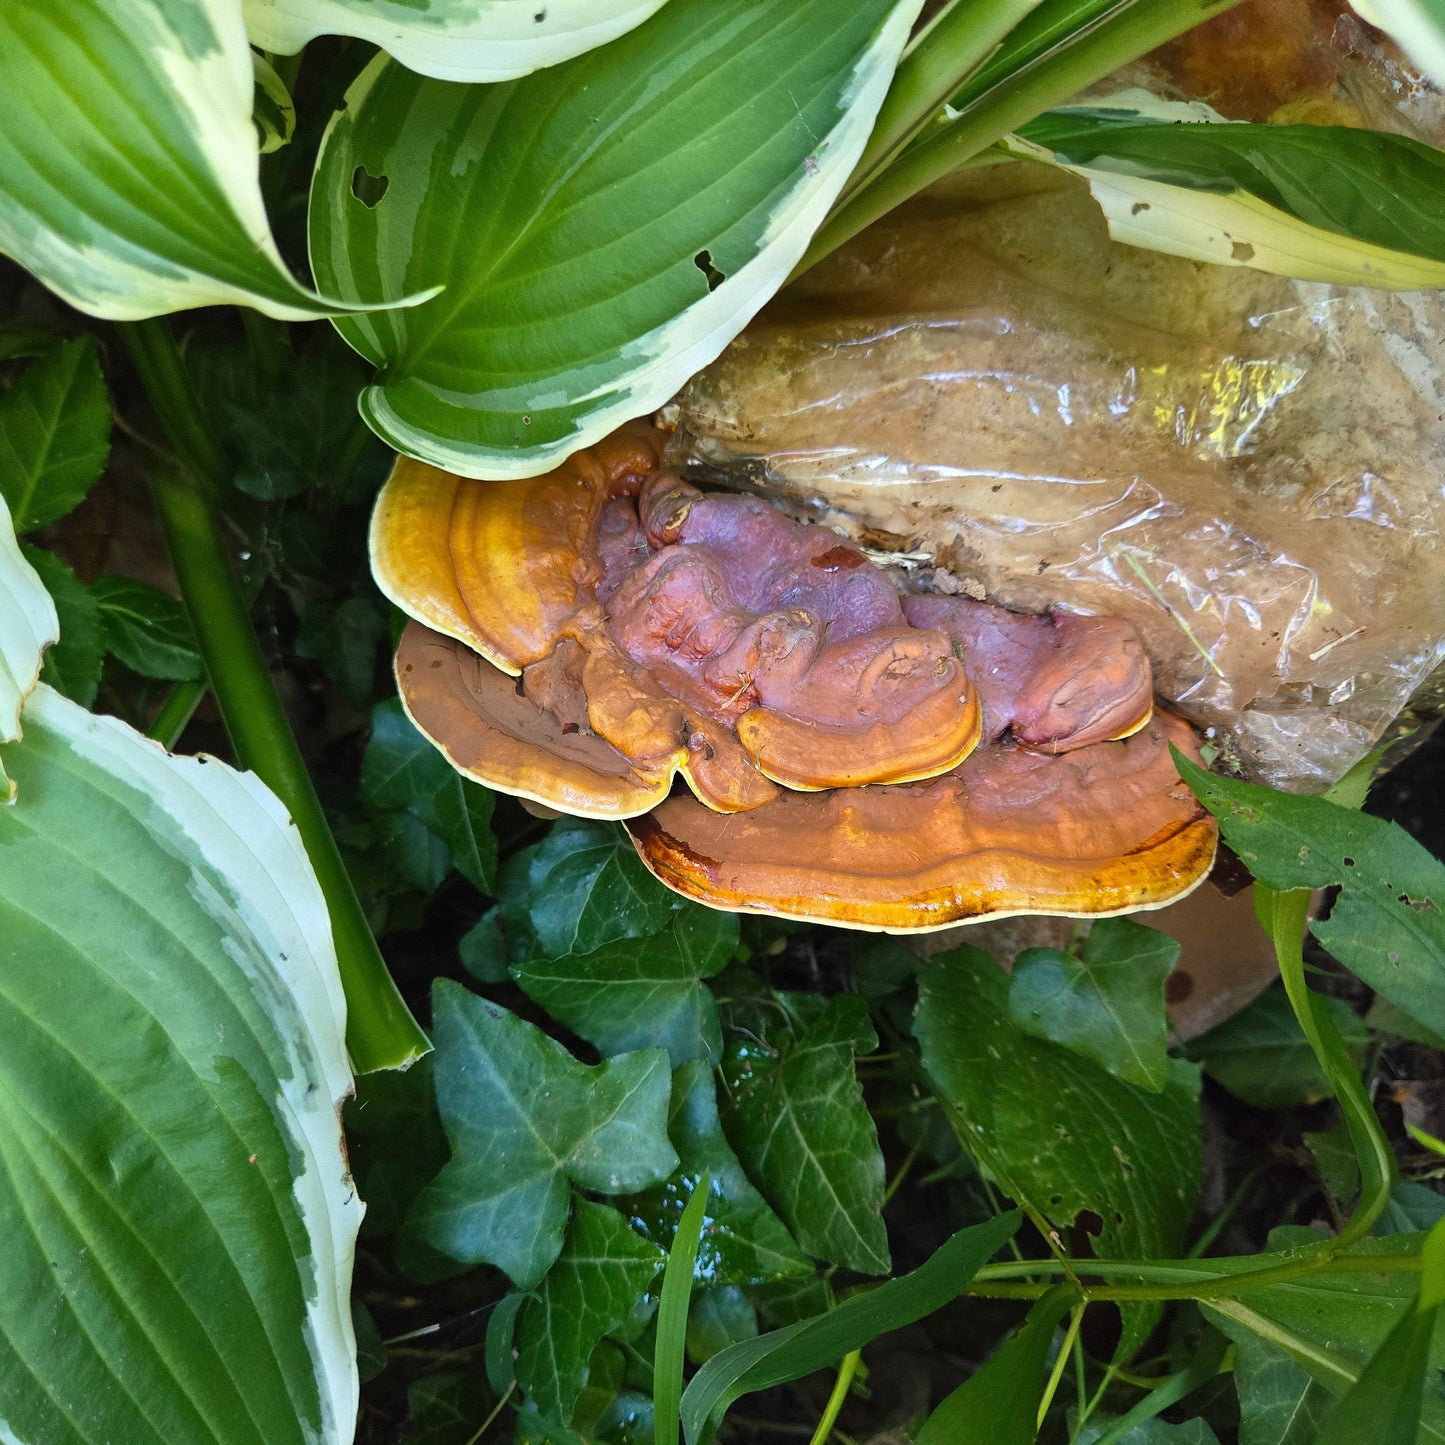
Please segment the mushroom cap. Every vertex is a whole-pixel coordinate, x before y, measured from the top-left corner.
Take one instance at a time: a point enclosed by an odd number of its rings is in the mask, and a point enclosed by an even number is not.
[[[978,750],[952,772],[926,782],[806,794],[787,792],[756,810],[725,819],[678,795],[628,825],[643,863],[666,885],[708,906],[874,930],[924,931],[962,922],[1022,913],[1105,915],[1161,906],[1186,894],[1207,875],[1215,853],[1217,826],[1178,777],[1167,745],[1197,757],[1197,744],[1188,726],[1169,714],[1159,714],[1127,740],[1097,743],[1057,756],[1002,743]]]

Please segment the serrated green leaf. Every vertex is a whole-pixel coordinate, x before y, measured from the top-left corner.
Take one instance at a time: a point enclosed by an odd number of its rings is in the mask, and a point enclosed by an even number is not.
[[[255,779],[212,759],[175,759],[116,720],[92,716],[42,685],[26,703],[24,741],[5,750],[20,789],[16,806],[0,811],[0,1278],[0,1391],[6,1439],[31,1442],[125,1441],[127,1445],[165,1445],[202,1440],[230,1445],[340,1445],[352,1436],[358,1399],[348,1282],[360,1204],[347,1177],[337,1111],[350,1083],[343,1038],[344,1004],[325,904],[297,834],[278,801]]]
[[[1319,798],[1293,795],[1208,773],[1186,759],[1178,759],[1184,779],[1219,820],[1224,839],[1258,879],[1279,890],[1341,887],[1328,918],[1310,927],[1323,946],[1371,987],[1431,1031],[1445,1036],[1445,865],[1397,825]]]
[[[123,321],[213,303],[251,305],[279,318],[300,320],[351,308],[308,291],[286,271],[269,228],[259,186],[259,149],[252,121],[254,73],[241,15],[233,0],[68,0],[63,6],[6,5],[0,20],[0,200],[0,252],[8,253],[71,304],[90,314]]]
[[[966,1150],[1006,1192],[1062,1229],[1088,1212],[1097,1217],[1096,1253],[1111,1258],[1168,1256],[1178,1251],[1197,1196],[1200,1177],[1198,1074],[1192,1065],[1171,1061],[1169,1082],[1159,1094],[1140,1090],[1063,1047],[1024,1035],[1008,1014],[1008,978],[989,955],[967,946],[942,956],[922,975],[915,1029],[927,1070]],[[1121,1352],[1140,1345],[1158,1311],[1128,1307]]]
[[[1236,1333],[1235,1375],[1240,1405],[1240,1445],[1313,1445],[1334,1397],[1327,1390],[1292,1362],[1287,1354],[1252,1333],[1245,1331]]]
[[[648,1047],[665,1047],[674,1067],[697,1057],[714,1064],[722,1053],[716,1004],[703,981],[727,964],[738,944],[737,916],[690,906],[675,913],[667,930],[648,938],[616,941],[588,954],[533,960],[512,971],[521,988],[550,1014],[608,1056]]]
[[[662,1249],[670,1252],[680,1216],[702,1176],[710,1178],[707,1225],[696,1263],[697,1282],[708,1285],[753,1285],[811,1272],[812,1265],[759,1191],[753,1185],[725,1137],[719,1116],[714,1075],[705,1062],[695,1059],[674,1072],[668,1128],[669,1138],[680,1160],[677,1172],[659,1187],[628,1199],[624,1207],[636,1226]]]
[[[92,336],[82,336],[67,342],[29,365],[9,390],[0,394],[0,496],[7,502],[16,531],[24,533],[62,518],[82,500],[104,470],[109,447],[111,409]]]
[[[1047,948],[1026,949],[1017,956],[1011,978],[1008,1009],[1015,1024],[1028,1034],[1063,1044],[1104,1067],[1109,1073],[1158,1093],[1168,1082],[1167,1037],[1164,985],[1181,952],[1177,941],[1161,931],[1144,927],[1127,918],[1104,918],[1094,924],[1088,936],[1082,961],[1070,954]]]
[[[59,624],[54,602],[34,567],[27,561],[16,539],[5,498],[0,494],[0,745],[19,738],[21,706],[39,678],[43,650],[59,636]],[[0,765],[0,806],[10,801],[12,791],[4,770]]]
[[[145,677],[177,681],[198,680],[204,677],[204,667],[188,615],[181,603],[156,588],[128,578],[107,575],[90,584],[89,593],[97,602],[107,650],[132,670]]]
[[[602,49],[505,85],[465,88],[421,78],[381,56],[354,84],[324,143],[312,192],[310,258],[322,284],[348,295],[446,284],[447,293],[406,319],[338,323],[344,337],[385,373],[362,397],[362,414],[396,448],[466,475],[533,476],[664,400],[733,338],[787,278],[858,159],[921,0],[860,0],[840,11],[831,0],[672,0],[648,21]]]
[[[1186,1056],[1204,1066],[1205,1072],[1246,1103],[1262,1108],[1286,1108],[1312,1103],[1329,1096],[1334,1092],[1297,1020],[1282,987],[1269,988],[1238,1015],[1186,1045]],[[1343,1000],[1323,996],[1323,1006],[1329,1011],[1357,1068],[1362,1065],[1369,1040],[1366,1025]]]
[[[636,1233],[617,1210],[578,1198],[564,1248],[535,1293],[522,1308],[517,1335],[517,1379],[542,1413],[563,1425],[571,1420],[573,1409],[588,1378],[588,1362],[602,1337],[620,1324],[661,1271],[666,1257],[662,1250]]]
[[[844,1355],[893,1330],[901,1329],[933,1313],[965,1290],[976,1272],[1016,1233],[1021,1216],[1014,1211],[957,1232],[918,1269],[851,1297],[828,1312],[727,1348],[700,1368],[682,1397],[682,1419],[687,1445],[701,1445],[709,1422],[720,1420],[727,1407],[742,1395],[798,1379],[817,1369],[835,1365]]]
[[[1228,122],[1204,104],[1162,101],[1144,91],[1130,91],[1041,115],[1020,128],[1019,139],[1088,181],[1116,240],[1222,264],[1245,265],[1301,279],[1408,289],[1445,285],[1445,152],[1405,136],[1367,129],[1316,125],[1256,125]]]
[[[46,651],[40,679],[84,707],[92,705],[98,691],[105,650],[105,640],[98,603],[65,563],[46,550],[22,544],[21,553],[43,582],[54,603],[58,619],[59,641]]]
[[[623,1056],[593,1067],[581,1064],[537,1028],[448,980],[437,980],[433,994],[436,1094],[452,1149],[452,1159],[421,1195],[409,1216],[409,1227],[426,1243],[460,1261],[496,1263],[523,1289],[534,1286],[561,1253],[571,1185],[609,1195],[635,1192],[669,1176],[678,1160],[665,1134],[670,1081],[664,1052],[655,1049]]]
[[[410,813],[447,843],[455,868],[482,891],[490,892],[495,879],[497,844],[489,823],[495,799],[491,791],[459,775],[409,721],[398,699],[389,699],[373,709],[371,737],[362,762],[361,793],[374,807]]]
[[[604,44],[640,23],[661,6],[664,0],[549,0],[545,5],[528,0],[433,0],[420,7],[412,0],[244,0],[246,23],[254,43],[264,50],[293,55],[309,41],[324,34],[351,35],[380,46],[412,70],[449,81],[494,82],[512,79],[560,62]]]
[[[754,1181],[806,1252],[866,1273],[886,1273],[889,1268],[888,1241],[881,1218],[885,1168],[874,1123],[866,1106],[854,1067],[855,1056],[878,1046],[865,1001],[857,995],[841,994],[830,999],[804,1028],[797,1026],[784,1009],[740,1002],[725,1011],[721,1117],[729,1140]]]

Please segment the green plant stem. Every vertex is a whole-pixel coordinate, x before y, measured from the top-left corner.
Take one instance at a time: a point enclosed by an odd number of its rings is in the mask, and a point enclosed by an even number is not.
[[[347,1043],[354,1069],[360,1073],[409,1065],[429,1050],[429,1042],[409,1012],[383,962],[269,674],[224,542],[218,513],[189,479],[172,468],[156,467],[151,479],[172,560],[239,767],[255,772],[285,805],[298,829],[327,904],[348,1008]]]
[[[168,751],[172,752],[209,688],[204,681],[185,681],[176,684],[167,697],[146,732],[146,736],[160,743]]]
[[[1041,1430],[1046,1416],[1053,1402],[1067,1364],[1073,1354],[1074,1345],[1077,1339],[1086,1305],[1081,1303],[1073,1308],[1067,1330],[1055,1360],[1054,1365],[1042,1395],[1036,1417],[1036,1430]]]
[[[834,1386],[809,1445],[825,1445],[832,1433],[843,1406],[861,1360],[861,1350],[854,1350],[845,1355],[839,1366]]]
[[[894,163],[832,212],[816,235],[792,277],[802,273],[887,212],[943,177],[976,163],[1000,139],[1049,108],[1067,100],[1111,72],[1238,2],[1234,0],[1142,0],[1084,34],[1058,54],[1037,65],[1027,65],[984,93],[949,124],[914,142]]]

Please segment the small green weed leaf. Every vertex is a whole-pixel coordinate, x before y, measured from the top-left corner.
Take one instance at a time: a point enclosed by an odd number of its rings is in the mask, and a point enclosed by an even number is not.
[[[1178,759],[1182,775],[1206,807],[1218,817],[1224,839],[1258,879],[1280,890],[1341,887],[1328,919],[1310,925],[1319,942],[1361,979],[1430,1031],[1445,1036],[1445,866],[1397,825],[1318,798],[1293,795],[1207,773],[1187,759]]]
[[[668,1133],[680,1161],[678,1171],[661,1186],[629,1199],[623,1207],[636,1226],[660,1247],[670,1252],[681,1213],[693,1196],[698,1181],[704,1174],[710,1179],[706,1229],[696,1263],[697,1282],[709,1285],[754,1285],[811,1272],[811,1263],[748,1177],[724,1135],[719,1117],[713,1072],[704,1061],[695,1059],[674,1071]]]
[[[1371,1232],[1379,1236],[1395,1234],[1415,1234],[1432,1229],[1445,1215],[1445,1197],[1424,1183],[1410,1180],[1397,1182],[1392,1192],[1388,1204]]]
[[[68,0],[64,6],[8,5],[0,15],[0,88],[7,102],[0,114],[0,251],[13,257],[72,305],[92,315],[125,321],[213,303],[251,305],[284,319],[308,319],[350,304],[330,302],[299,284],[285,268],[269,228],[259,184],[259,146],[252,120],[255,76],[238,5],[223,0]]]
[[[759,1331],[757,1311],[744,1290],[737,1286],[721,1285],[698,1291],[694,1296],[689,1316],[686,1339],[687,1355],[694,1365],[699,1365],[732,1344],[756,1338]]]
[[[844,1355],[889,1332],[904,1328],[941,1308],[965,1290],[976,1272],[1016,1233],[1021,1215],[1011,1212],[957,1232],[917,1270],[853,1296],[826,1313],[729,1347],[703,1365],[690,1383],[682,1399],[682,1419],[687,1445],[700,1445],[710,1421],[717,1422],[730,1404],[740,1396],[798,1379],[817,1369],[834,1366]]]
[[[1020,952],[1011,977],[1009,1007],[1013,1022],[1027,1034],[1060,1043],[1091,1059],[1115,1075],[1157,1093],[1169,1082],[1164,984],[1181,951],[1177,941],[1159,930],[1144,927],[1125,917],[1097,920],[1089,933],[1082,961],[1067,953],[1042,947]]]
[[[587,955],[533,960],[512,971],[522,989],[554,1017],[609,1056],[651,1046],[666,1048],[674,1067],[697,1057],[715,1064],[723,1049],[716,1006],[703,980],[726,965],[736,948],[738,932],[736,915],[689,907],[676,912],[668,929],[647,939],[614,941]]]
[[[1402,135],[1377,130],[1319,125],[1255,125],[1226,122],[1206,105],[1162,100],[1137,89],[1042,115],[1022,126],[1019,138],[1088,181],[1116,240],[1222,264],[1243,265],[1309,280],[1411,289],[1445,284],[1445,152]]]
[[[1377,995],[1373,1000],[1365,1016],[1365,1022],[1371,1030],[1414,1042],[1445,1052],[1445,1039],[1433,1033],[1385,998]]]
[[[1292,1010],[1283,987],[1271,987],[1239,1014],[1186,1046],[1186,1056],[1200,1063],[1208,1074],[1241,1100],[1260,1108],[1285,1108],[1314,1103],[1334,1092]],[[1322,995],[1322,1002],[1338,1028],[1354,1065],[1361,1067],[1368,1044],[1368,1028],[1344,1001]]]
[[[1033,1445],[1038,1433],[1037,1419],[1044,1386],[1050,1346],[1059,1320],[1079,1301],[1076,1289],[1062,1286],[1048,1292],[1033,1305],[1023,1326],[975,1373],[942,1401],[914,1436],[915,1445],[953,1445],[966,1440],[987,1440],[993,1445]]]
[[[1157,1419],[1151,1419],[1132,1426],[1117,1434],[1113,1433],[1123,1418],[1098,1412],[1092,1415],[1073,1440],[1073,1445],[1131,1445],[1219,1445],[1218,1436],[1205,1420],[1196,1418],[1180,1424],[1173,1424]]]
[[[1328,1131],[1304,1132],[1301,1137],[1326,1188],[1341,1208],[1342,1215],[1349,1212],[1349,1205],[1360,1195],[1361,1185],[1360,1161],[1356,1156],[1348,1118],[1342,1114]]]
[[[533,476],[632,417],[658,406],[730,341],[788,277],[858,159],[921,0],[859,0],[840,11],[833,0],[672,0],[645,23],[601,49],[506,85],[461,87],[419,77],[382,56],[362,73],[326,136],[312,192],[309,251],[318,279],[348,295],[446,285],[445,293],[408,320],[338,324],[348,342],[385,371],[360,402],[366,421],[395,448],[468,475]],[[384,193],[357,184],[367,177],[387,180]]]
[[[855,1074],[854,1057],[878,1046],[864,999],[854,994],[837,995],[803,1028],[783,1008],[750,1001],[730,1006],[725,1015],[725,1047],[721,1070],[723,1098],[721,1113],[727,1136],[747,1170],[803,1248],[817,1257],[867,1273],[886,1273],[889,1268],[888,1242],[881,1216],[885,1169],[875,1127]]]
[[[362,1210],[347,1175],[337,1111],[351,1084],[343,1038],[344,1003],[325,903],[293,824],[260,781],[213,759],[174,759],[117,720],[94,716],[41,685],[26,702],[23,740],[4,751],[19,788],[16,805],[0,810],[0,1279],[0,1408],[8,1441],[124,1441],[128,1445],[305,1445],[349,1439],[357,1412],[357,1370],[349,1299],[352,1250]]]
[[[128,578],[105,575],[91,584],[89,590],[98,605],[107,650],[133,671],[145,677],[176,681],[198,680],[204,677],[204,668],[188,615],[181,603],[156,588]]]
[[[432,0],[420,7],[412,0],[244,0],[245,18],[252,40],[261,49],[288,55],[298,52],[308,41],[325,34],[354,36],[380,46],[413,71],[451,81],[503,82],[560,62],[608,42],[640,23],[661,6],[664,0],[548,0],[547,5],[530,5],[513,0]]]
[[[451,1161],[423,1192],[408,1218],[409,1227],[426,1243],[457,1260],[497,1264],[523,1289],[540,1281],[562,1249],[571,1183],[606,1195],[633,1193],[669,1176],[678,1163],[665,1131],[671,1082],[664,1052],[655,1049],[623,1056],[593,1067],[581,1064],[537,1028],[448,980],[438,980],[433,993],[437,1102],[452,1149]]]
[[[915,1028],[926,1068],[966,1150],[1005,1191],[1059,1227],[1081,1222],[1098,1225],[1093,1251],[1108,1258],[1167,1257],[1177,1252],[1196,1200],[1200,1176],[1198,1074],[1192,1066],[1174,1061],[1166,1087],[1157,1094],[1138,1089],[1062,1046],[1028,1036],[1015,1026],[1008,1011],[1008,978],[989,955],[966,946],[940,957],[922,976]],[[1141,1343],[1156,1312],[1129,1307],[1121,1352]]]
[[[0,361],[42,356],[59,342],[61,335],[53,322],[13,316],[0,321]]]
[[[516,1380],[514,1345],[517,1319],[530,1296],[520,1292],[512,1292],[498,1302],[488,1322],[485,1340],[485,1372],[489,1385],[497,1395],[503,1394]]]
[[[479,889],[489,893],[495,881],[497,845],[490,823],[495,798],[491,791],[457,773],[411,723],[398,700],[390,698],[373,709],[371,738],[363,759],[361,782],[363,796],[375,807],[411,813],[448,845],[454,867]]]
[[[16,531],[24,533],[62,518],[83,499],[103,472],[109,448],[111,411],[93,337],[84,336],[68,341],[29,365],[9,390],[0,394],[0,496],[7,502]]]
[[[602,1337],[622,1322],[662,1269],[666,1258],[662,1250],[637,1234],[617,1210],[578,1197],[564,1247],[538,1289],[522,1308],[517,1335],[517,1380],[542,1414],[565,1425],[588,1378],[588,1362]]]
[[[22,543],[21,553],[43,582],[54,603],[59,622],[59,641],[46,651],[40,679],[83,707],[90,707],[98,692],[105,650],[105,640],[99,604],[66,564],[45,550]]]
[[[56,606],[37,571],[27,559],[16,539],[4,495],[0,495],[0,745],[19,738],[21,706],[39,678],[43,650],[60,635]],[[4,771],[0,766],[0,806],[8,802],[12,796]]]
[[[351,1303],[351,1316],[356,1341],[357,1361],[360,1383],[364,1384],[380,1375],[386,1364],[386,1347],[374,1318],[369,1309],[354,1293]]]
[[[1286,1353],[1247,1330],[1235,1331],[1235,1375],[1240,1407],[1240,1445],[1314,1445],[1334,1396],[1293,1362]]]
[[[402,1439],[404,1445],[467,1445],[475,1439],[492,1406],[492,1397],[483,1378],[474,1371],[450,1371],[426,1376],[412,1383],[407,1392],[409,1425]]]

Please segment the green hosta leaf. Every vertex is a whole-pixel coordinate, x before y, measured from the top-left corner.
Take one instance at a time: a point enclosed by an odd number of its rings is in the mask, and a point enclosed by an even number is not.
[[[732,1402],[742,1395],[799,1379],[815,1370],[835,1365],[844,1355],[893,1330],[901,1329],[936,1311],[964,1292],[976,1272],[1015,1234],[1021,1217],[1015,1211],[957,1232],[917,1270],[853,1296],[826,1313],[727,1348],[700,1368],[683,1395],[682,1420],[688,1445],[701,1445],[709,1420],[717,1421]]]
[[[1228,122],[1204,105],[1161,101],[1140,90],[1041,115],[1018,131],[1024,153],[1052,160],[1087,180],[1116,240],[1215,263],[1236,264],[1309,280],[1410,289],[1445,283],[1445,153],[1408,137],[1363,129],[1309,125],[1256,125]]]
[[[317,35],[338,34],[354,36],[379,45],[410,69],[445,80],[483,82],[507,81],[583,53],[626,32],[658,9],[665,0],[482,0],[432,0],[420,6],[413,0],[245,0],[245,19],[254,43],[265,50],[292,55]]]
[[[108,452],[111,418],[109,402],[93,339],[87,336],[71,340],[28,366],[12,388],[0,395],[0,496],[7,502],[17,532],[23,533],[57,520],[79,503],[103,472]],[[0,195],[0,214],[3,218],[3,199]]]
[[[483,892],[492,890],[498,846],[490,825],[494,796],[489,790],[460,776],[410,722],[398,700],[392,699],[377,705],[372,714],[372,734],[363,760],[361,786],[364,797],[376,807],[410,813],[445,842],[457,870]]]
[[[1275,986],[1263,994],[1238,1015],[1187,1045],[1186,1053],[1235,1096],[1258,1108],[1286,1108],[1316,1102],[1334,1092],[1296,1018],[1283,988]],[[1331,1014],[1357,1067],[1362,1065],[1369,1039],[1365,1024],[1344,1001],[1322,996],[1323,1005]]]
[[[889,1266],[888,1242],[882,1219],[884,1164],[874,1124],[855,1074],[854,1058],[877,1047],[865,1000],[855,994],[835,995],[807,1025],[791,1020],[786,1011],[760,1003],[735,1005],[726,1012],[722,1118],[729,1139],[748,1172],[805,1250],[819,1258],[868,1273],[887,1273]]]
[[[1179,943],[1168,935],[1124,918],[1105,918],[1094,924],[1086,941],[1083,960],[1051,948],[1028,949],[1018,955],[1011,978],[1008,1004],[1013,1022],[1026,1033],[1060,1043],[1097,1062],[1114,1075],[1158,1093],[1169,1079],[1164,984],[1179,956]]]
[[[1141,1091],[1062,1046],[1027,1036],[1010,1020],[1007,977],[989,955],[967,946],[940,957],[922,976],[915,1028],[926,1068],[966,1150],[1006,1192],[1060,1227],[1074,1223],[1087,1211],[1098,1218],[1094,1251],[1107,1258],[1166,1257],[1177,1252],[1194,1206],[1200,1178],[1198,1075],[1192,1066],[1172,1061],[1169,1082],[1159,1094]],[[1137,1346],[1148,1332],[1153,1311],[1129,1308],[1121,1350]]]
[[[622,1056],[595,1067],[584,1066],[534,1026],[449,981],[438,980],[433,993],[437,1100],[452,1148],[451,1161],[418,1199],[408,1223],[423,1241],[460,1261],[496,1263],[523,1289],[535,1285],[560,1254],[566,1224],[571,1184],[609,1195],[635,1192],[668,1176],[678,1161],[665,1133],[670,1080],[661,1049]]]
[[[92,704],[98,691],[105,650],[105,640],[98,603],[66,564],[49,552],[22,543],[22,554],[42,580],[54,603],[59,621],[59,641],[46,652],[40,679],[86,708]]]
[[[1223,837],[1260,881],[1280,890],[1341,886],[1328,919],[1310,925],[1314,934],[1329,951],[1370,986],[1435,1034],[1445,1035],[1445,865],[1396,825],[1316,797],[1301,797],[1213,775],[1184,759],[1180,771],[1203,804],[1218,817]]]
[[[58,619],[54,601],[17,542],[5,498],[0,494],[0,744],[11,742],[21,735],[20,719],[22,704],[36,684],[40,673],[42,651],[59,636]],[[14,791],[0,759],[0,805],[10,802]]]
[[[1048,1292],[1033,1305],[1023,1326],[991,1356],[984,1366],[957,1388],[934,1410],[914,1437],[915,1445],[951,1445],[970,1440],[988,1441],[995,1445],[1032,1445],[1038,1434],[1037,1417],[1044,1387],[1049,1350],[1058,1322],[1079,1299],[1073,1288],[1059,1288]]]
[[[608,1055],[649,1047],[665,1047],[674,1067],[696,1057],[715,1063],[723,1052],[716,1005],[703,979],[719,971],[735,953],[739,935],[736,915],[691,906],[677,911],[666,931],[645,939],[616,941],[588,954],[533,960],[512,971],[523,990],[558,1020]]]
[[[42,686],[25,705],[25,740],[4,750],[21,790],[15,807],[0,811],[0,1282],[0,1435],[23,1442],[125,1441],[129,1445],[201,1441],[274,1445],[350,1441],[358,1404],[348,1279],[360,1205],[347,1177],[336,1111],[350,1084],[343,1041],[344,1006],[325,905],[294,827],[261,783],[214,760],[171,758],[120,722],[92,716]]]
[[[394,294],[445,283],[446,294],[407,316],[339,321],[343,336],[386,373],[362,398],[362,415],[396,448],[467,475],[533,476],[627,420],[658,406],[731,340],[788,276],[856,163],[920,0],[860,0],[841,9],[831,0],[672,0],[646,23],[602,49],[505,86],[461,87],[424,79],[381,57],[358,79],[327,135],[312,192],[310,255],[321,283],[345,294]]]
[[[248,304],[284,319],[305,319],[350,306],[315,295],[288,274],[271,235],[259,188],[259,147],[252,121],[254,74],[239,8],[232,0],[67,0],[64,5],[8,4],[0,17],[0,247],[74,306],[108,319],[132,319],[211,304]]]
[[[1352,8],[1369,23],[1385,31],[1396,40],[1409,57],[1438,87],[1445,88],[1445,14],[1438,0],[1351,0]]]
[[[563,1250],[535,1294],[522,1309],[517,1333],[517,1379],[544,1415],[565,1425],[588,1378],[588,1361],[601,1338],[621,1324],[661,1271],[666,1257],[662,1250],[636,1233],[617,1210],[578,1198]]]
[[[1240,1445],[1313,1445],[1333,1398],[1329,1392],[1291,1361],[1287,1354],[1248,1331],[1236,1331],[1235,1375],[1240,1405]]]
[[[694,1060],[674,1072],[668,1131],[680,1162],[677,1172],[660,1187],[629,1199],[624,1207],[636,1226],[662,1249],[670,1252],[680,1216],[704,1173],[710,1178],[707,1220],[696,1263],[697,1282],[709,1285],[756,1285],[782,1278],[811,1273],[812,1266],[775,1213],[748,1178],[722,1131],[712,1070],[702,1060]]]
[[[289,144],[294,134],[296,121],[295,106],[289,91],[274,67],[261,55],[253,51],[252,56],[255,83],[252,118],[257,134],[260,154],[269,154]]]
[[[107,650],[139,675],[166,680],[198,680],[204,677],[204,668],[187,612],[180,602],[151,586],[125,577],[108,576],[97,579],[88,589],[98,605]]]

